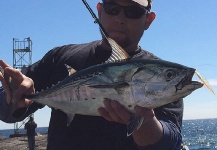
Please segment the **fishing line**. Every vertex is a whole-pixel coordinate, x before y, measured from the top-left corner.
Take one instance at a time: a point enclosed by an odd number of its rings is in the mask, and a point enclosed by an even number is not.
[[[206,66],[212,67],[216,67],[216,65],[214,64],[199,64],[192,67],[208,67]]]

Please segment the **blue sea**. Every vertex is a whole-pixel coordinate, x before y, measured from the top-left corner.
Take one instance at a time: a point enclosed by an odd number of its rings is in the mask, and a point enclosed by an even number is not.
[[[202,119],[200,120],[184,120],[183,125],[183,132],[182,134],[183,138],[183,142],[187,145],[190,150],[217,150],[217,119]]]
[[[199,120],[184,120],[183,123],[183,131],[182,136],[183,134],[183,140],[184,144],[186,144],[190,150],[217,150],[217,119],[203,119]],[[15,130],[11,129],[9,130],[0,130],[0,136],[8,137],[15,132],[13,131]],[[47,133],[47,127],[42,127],[44,128],[38,128],[37,127],[36,132],[42,133]],[[18,131],[21,133],[25,133],[25,130],[21,129]]]

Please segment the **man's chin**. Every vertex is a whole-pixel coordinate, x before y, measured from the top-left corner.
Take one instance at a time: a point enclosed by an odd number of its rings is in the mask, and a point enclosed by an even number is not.
[[[128,42],[125,40],[117,38],[111,38],[114,40],[123,48],[127,47],[129,43],[130,42]]]

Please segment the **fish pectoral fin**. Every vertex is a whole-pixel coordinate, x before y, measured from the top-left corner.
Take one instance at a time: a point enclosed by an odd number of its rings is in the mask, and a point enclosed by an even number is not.
[[[71,123],[75,115],[76,114],[67,114],[67,125],[68,127]]]
[[[139,115],[134,113],[134,114],[131,115],[129,123],[127,125],[127,136],[130,136],[134,131],[136,128],[138,130],[141,126],[143,122],[144,118]]]

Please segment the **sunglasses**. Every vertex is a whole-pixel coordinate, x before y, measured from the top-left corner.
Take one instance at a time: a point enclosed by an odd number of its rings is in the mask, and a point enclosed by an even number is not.
[[[143,7],[137,6],[121,6],[113,2],[103,2],[103,7],[106,13],[110,15],[114,15],[114,16],[119,14],[123,8],[124,12],[124,13],[127,18],[135,19],[139,19],[140,18],[145,14],[147,14],[149,11]]]

